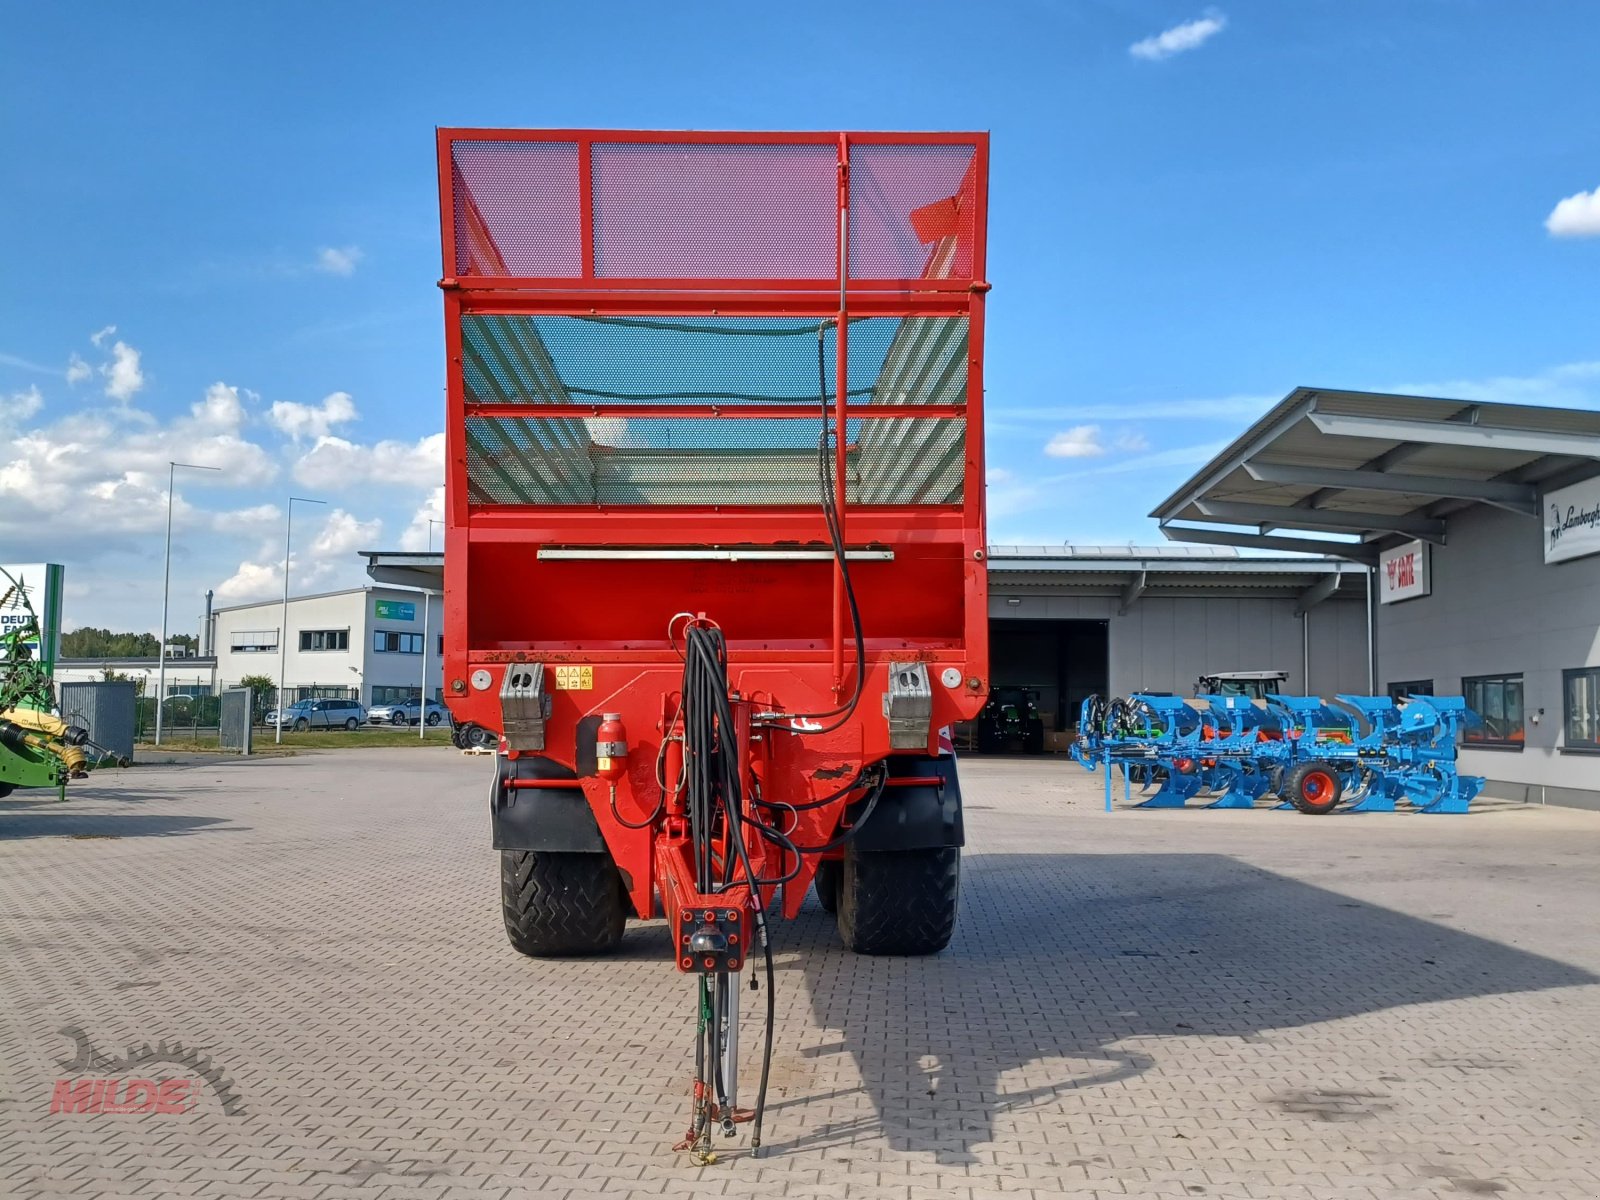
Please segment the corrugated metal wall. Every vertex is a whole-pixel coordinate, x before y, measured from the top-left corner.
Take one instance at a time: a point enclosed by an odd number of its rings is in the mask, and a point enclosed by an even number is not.
[[[135,737],[135,684],[130,681],[113,682],[64,682],[58,685],[58,697],[62,716],[68,723],[88,728],[90,739],[118,756],[132,757]]]

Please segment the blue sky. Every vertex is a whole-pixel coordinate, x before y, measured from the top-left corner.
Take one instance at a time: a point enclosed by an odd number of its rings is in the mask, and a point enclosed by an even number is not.
[[[179,477],[172,626],[192,628],[207,586],[236,601],[280,589],[282,506],[291,491],[329,501],[297,515],[296,589],[361,583],[356,548],[423,546],[441,475],[442,359],[432,128],[449,124],[601,127],[987,129],[993,134],[987,365],[993,541],[1156,541],[1146,510],[1271,402],[1302,383],[1600,407],[1600,147],[1592,101],[1600,6],[1543,0],[1258,0],[1214,6],[1158,0],[1080,0],[1076,3],[430,5],[293,3],[8,5],[0,48],[3,269],[0,299],[0,560],[66,562],[68,624],[156,627],[168,458],[221,464],[217,477]]]

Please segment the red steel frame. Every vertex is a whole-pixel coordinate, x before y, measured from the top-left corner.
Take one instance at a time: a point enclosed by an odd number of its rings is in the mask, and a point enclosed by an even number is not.
[[[820,544],[825,525],[816,506],[474,506],[468,502],[466,418],[470,416],[816,418],[816,407],[484,404],[468,401],[463,376],[462,317],[483,314],[659,317],[774,316],[838,320],[834,395],[846,395],[847,317],[960,317],[968,322],[967,393],[963,405],[836,404],[838,504],[848,546],[885,546],[907,555],[937,551],[959,566],[962,611],[959,637],[895,637],[893,629],[866,627],[867,678],[854,682],[853,644],[838,565],[833,565],[831,638],[729,637],[730,679],[747,732],[753,713],[830,710],[853,685],[863,689],[853,720],[826,736],[759,731],[745,744],[745,777],[769,799],[796,803],[832,794],[861,768],[890,754],[882,703],[889,661],[922,660],[934,684],[933,729],[977,715],[987,690],[987,598],[985,552],[982,364],[987,135],[975,133],[770,133],[559,130],[442,129],[438,132],[448,399],[444,625],[446,698],[457,719],[500,729],[499,690],[507,663],[542,662],[549,679],[560,664],[592,668],[593,689],[555,691],[542,755],[571,768],[577,764],[576,724],[582,717],[621,712],[631,743],[627,772],[613,792],[601,778],[579,780],[639,916],[655,915],[659,895],[670,919],[710,898],[685,894],[685,879],[693,879],[682,815],[669,810],[654,830],[631,830],[613,814],[637,821],[657,806],[656,753],[669,733],[682,664],[663,627],[659,639],[483,639],[474,636],[474,608],[488,602],[473,589],[517,589],[524,580],[473,578],[474,556],[499,552],[504,562],[533,563],[539,546],[637,547]],[[833,145],[839,150],[837,273],[832,279],[671,278],[621,279],[595,276],[592,148],[606,142],[725,145]],[[454,146],[471,142],[577,143],[582,271],[576,277],[517,277],[462,274],[457,263]],[[969,278],[854,279],[849,277],[849,157],[852,146],[972,146],[971,274]],[[846,506],[845,421],[953,416],[966,417],[963,500],[959,506]],[[575,563],[562,577],[600,607],[631,585],[649,588],[651,563]],[[800,845],[828,842],[857,791],[821,808],[798,812],[784,830]],[[760,876],[779,871],[763,838],[747,839]],[[784,893],[787,916],[797,912],[816,859]],[[786,589],[775,589],[761,603],[782,607]],[[728,596],[725,612],[749,604],[749,597]],[[468,683],[479,670],[489,672],[489,687]],[[725,892],[717,904],[742,902]]]

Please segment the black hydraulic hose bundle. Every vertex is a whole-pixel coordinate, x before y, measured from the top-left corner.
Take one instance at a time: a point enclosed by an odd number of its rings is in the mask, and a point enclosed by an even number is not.
[[[762,889],[775,883],[756,876],[742,831],[746,820],[739,768],[738,746],[729,694],[726,645],[720,630],[708,623],[692,621],[685,627],[685,661],[682,685],[683,760],[684,786],[696,866],[696,886],[703,894],[721,891],[736,883],[735,865],[742,869],[752,895],[753,920],[763,951],[767,990],[763,1059],[752,1128],[752,1151],[760,1150],[775,1025],[775,966],[765,919],[767,896]],[[726,1109],[726,1082],[721,1076],[720,1032],[721,1006],[713,986],[710,1019],[702,1022],[708,1029],[703,1045],[710,1058],[714,1087],[726,1127],[734,1115]],[[715,877],[714,846],[719,833],[725,833],[733,852],[725,863],[721,880]],[[703,1122],[697,1117],[695,1133],[700,1133]]]
[[[871,815],[888,785],[887,763],[863,766],[846,786],[829,796],[799,804],[774,804],[753,793],[750,803],[770,811],[799,811],[824,807],[852,793],[876,770],[864,807],[847,829],[821,846],[799,846],[785,833],[755,819],[746,809],[730,695],[725,638],[716,624],[691,617],[684,626],[684,668],[680,703],[683,743],[683,790],[694,854],[697,890],[706,895],[737,885],[736,870],[741,870],[751,892],[754,924],[762,946],[767,987],[763,1058],[752,1128],[751,1151],[759,1153],[773,1047],[775,1019],[775,964],[765,919],[768,889],[799,877],[803,855],[830,853],[848,842]],[[819,498],[851,621],[855,653],[855,675],[848,700],[821,712],[765,714],[764,724],[799,734],[825,734],[843,727],[853,717],[865,687],[866,661],[863,627],[851,577],[835,490],[836,479],[830,446],[829,397],[824,350],[825,321],[816,328],[821,428],[818,441]],[[690,1141],[699,1146],[708,1134],[709,1112],[701,1087],[713,1088],[726,1132],[732,1129],[719,1043],[723,1016],[723,986],[702,979],[698,1007],[696,1114]],[[794,864],[776,879],[763,879],[753,869],[744,833],[746,823],[782,852],[781,861]],[[716,844],[723,835],[730,849],[717,879]],[[832,725],[793,725],[793,721],[830,721]]]

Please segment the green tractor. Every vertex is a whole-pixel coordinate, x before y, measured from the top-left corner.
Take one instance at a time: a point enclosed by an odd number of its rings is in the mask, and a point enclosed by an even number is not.
[[[1030,754],[1042,753],[1044,746],[1044,726],[1039,707],[1040,692],[1020,687],[996,687],[991,690],[988,700],[977,720],[977,738],[979,751],[986,753],[1002,752],[1018,744],[1023,751]]]

